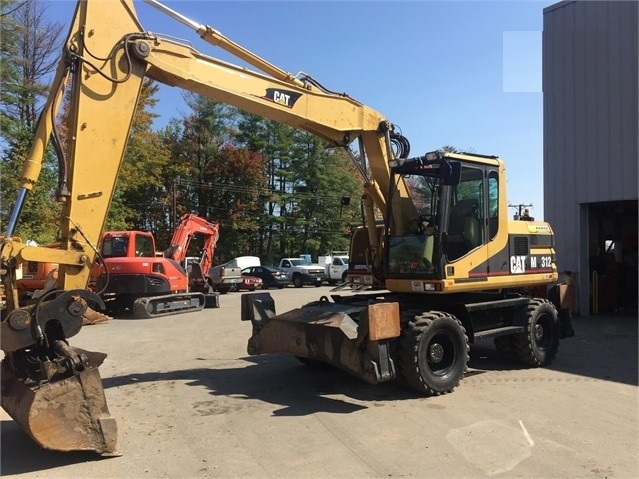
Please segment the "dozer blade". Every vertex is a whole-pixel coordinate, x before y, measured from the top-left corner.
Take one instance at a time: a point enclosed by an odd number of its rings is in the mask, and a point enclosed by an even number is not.
[[[15,377],[3,360],[2,369],[2,408],[43,448],[60,451],[91,450],[103,455],[120,455],[116,452],[117,434],[117,424],[115,419],[110,416],[99,372],[95,366],[76,373],[72,376],[56,381],[30,384]],[[93,356],[93,364],[100,364],[106,355],[75,349],[80,352]]]

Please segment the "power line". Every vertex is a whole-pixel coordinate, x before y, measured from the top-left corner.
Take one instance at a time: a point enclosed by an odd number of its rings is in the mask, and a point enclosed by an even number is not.
[[[245,194],[252,194],[260,196],[285,195],[292,198],[320,199],[339,202],[344,196],[343,194],[335,195],[319,195],[314,193],[299,191],[289,192],[285,192],[274,190],[268,187],[257,186],[234,185],[219,183],[214,183],[208,182],[204,183],[193,181],[180,179],[177,184],[180,186],[192,187],[204,190],[219,190],[217,191]]]

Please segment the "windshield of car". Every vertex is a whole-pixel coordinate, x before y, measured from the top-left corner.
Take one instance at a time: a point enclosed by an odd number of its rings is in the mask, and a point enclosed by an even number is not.
[[[293,266],[307,265],[309,263],[302,259],[294,259],[290,260],[290,261]]]

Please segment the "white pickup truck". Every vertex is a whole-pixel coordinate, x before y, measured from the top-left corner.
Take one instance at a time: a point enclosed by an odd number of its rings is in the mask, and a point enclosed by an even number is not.
[[[204,279],[209,283],[213,290],[225,294],[231,291],[237,290],[239,285],[242,281],[241,268],[232,261],[218,266],[212,267],[204,273],[198,273],[193,278],[191,268],[193,263],[200,264],[200,257],[184,257],[184,259],[181,264],[187,273],[189,280],[189,290],[197,283],[197,279],[198,274],[204,274]]]
[[[307,260],[300,258],[282,258],[279,263],[278,267],[284,271],[292,282],[295,287],[299,288],[307,284],[318,286],[321,286],[326,277],[325,268],[318,264],[310,264]]]
[[[343,252],[333,252],[323,256],[319,256],[318,263],[325,268],[326,278],[329,284],[333,285],[337,283],[342,283],[346,282],[346,275],[349,265],[349,257],[347,252]]]

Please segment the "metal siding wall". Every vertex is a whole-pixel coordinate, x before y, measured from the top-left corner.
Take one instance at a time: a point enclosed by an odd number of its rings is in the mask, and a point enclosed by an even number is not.
[[[621,163],[620,179],[622,184],[621,194],[623,199],[639,199],[639,69],[639,2],[629,2],[630,5],[619,11],[619,32],[621,45],[629,45],[629,48],[619,48],[620,52],[619,62],[620,80],[619,92],[626,92],[618,95],[620,103],[619,108],[619,118],[623,119],[619,126],[620,134],[620,143],[623,147],[621,154],[624,159]]]
[[[614,155],[610,147],[609,136],[610,119],[609,110],[610,103],[609,90],[609,62],[607,56],[609,52],[608,39],[604,30],[607,25],[607,10],[606,5],[600,2],[589,2],[583,6],[586,10],[586,25],[589,41],[592,45],[591,55],[586,58],[591,74],[587,76],[588,89],[589,93],[585,100],[595,104],[595,113],[593,117],[594,122],[588,124],[586,129],[583,133],[594,140],[593,149],[587,152],[586,162],[588,180],[586,189],[581,189],[576,192],[578,201],[585,203],[591,201],[604,201],[609,191],[610,175]],[[592,36],[589,32],[591,24],[595,24],[600,21],[601,28],[595,27]],[[574,139],[579,142],[579,137]]]
[[[638,199],[638,116],[638,49],[637,24],[639,13],[638,2],[577,1],[560,3],[544,9],[543,56],[544,127],[544,216],[555,230],[559,271],[579,271],[580,250],[587,247],[587,241],[579,233],[579,203]]]
[[[574,219],[577,213],[577,206],[573,193],[578,180],[574,173],[575,158],[574,143],[568,139],[573,136],[575,127],[574,110],[569,110],[568,105],[575,94],[574,73],[574,58],[572,35],[574,17],[566,12],[573,7],[570,4],[552,11],[552,15],[544,14],[543,51],[544,117],[544,205],[544,217],[552,225],[556,238],[558,267],[560,271],[575,270],[577,258],[573,248],[567,247],[576,240]]]

